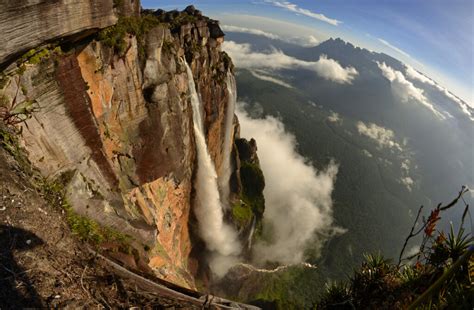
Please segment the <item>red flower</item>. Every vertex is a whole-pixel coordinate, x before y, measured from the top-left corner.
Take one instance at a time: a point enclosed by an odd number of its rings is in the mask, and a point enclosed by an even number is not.
[[[427,223],[424,231],[427,236],[431,237],[433,233],[437,222],[441,219],[439,216],[440,209],[438,208],[436,209],[431,211],[431,213],[427,221]]]
[[[415,265],[415,267],[417,270],[421,270],[422,268],[422,263],[421,265],[420,261],[417,261]]]

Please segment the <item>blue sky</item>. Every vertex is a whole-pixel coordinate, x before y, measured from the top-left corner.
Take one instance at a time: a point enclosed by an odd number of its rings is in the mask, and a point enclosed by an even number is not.
[[[340,37],[356,45],[389,54],[421,71],[473,106],[474,70],[474,1],[470,0],[315,0],[311,1],[255,0],[227,1],[209,0],[175,1],[142,0],[142,6],[146,8],[182,9],[192,3],[206,15],[220,20],[222,24],[262,30],[282,36],[312,36],[321,41],[330,37]]]

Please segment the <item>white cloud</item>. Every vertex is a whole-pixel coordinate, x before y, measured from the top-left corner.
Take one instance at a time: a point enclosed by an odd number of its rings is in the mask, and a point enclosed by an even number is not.
[[[412,178],[407,176],[408,177],[402,177],[401,180],[402,184],[404,184],[408,190],[409,191],[413,190],[412,189],[412,185],[413,187],[414,182]]]
[[[427,77],[410,66],[405,64],[406,70],[405,70],[407,77],[413,80],[417,80],[423,83],[428,84],[435,87],[447,97],[456,103],[460,107],[461,111],[469,117],[474,122],[474,115],[472,115],[466,103],[461,100],[450,92],[449,92],[447,88],[443,87],[435,82],[435,81]]]
[[[402,151],[402,147],[395,141],[395,136],[393,131],[389,129],[379,126],[373,123],[369,123],[367,126],[364,122],[359,121],[356,125],[359,134],[366,136],[375,141],[381,147],[385,147]]]
[[[410,191],[411,191],[414,184],[414,180],[410,177],[410,169],[411,163],[410,159],[407,158],[403,160],[401,164],[401,176],[402,174],[400,181],[403,185],[405,185],[409,192]]]
[[[231,56],[234,62],[238,67],[250,69],[260,68],[273,69],[284,69],[299,68],[313,71],[323,78],[341,84],[351,84],[353,79],[359,74],[354,67],[342,67],[337,61],[330,59],[325,55],[321,55],[319,60],[315,62],[310,62],[291,57],[276,49],[266,53],[256,52],[252,52],[250,44],[239,44],[232,41],[224,41],[224,50]]]
[[[356,69],[352,67],[348,67],[344,68],[336,61],[327,57],[326,55],[321,55],[319,60],[315,64],[315,69],[318,74],[325,79],[334,81],[342,84],[346,83],[351,84],[353,80],[358,73]]]
[[[287,1],[264,0],[264,2],[269,3],[277,7],[279,7],[295,13],[299,14],[315,19],[328,23],[332,25],[337,26],[342,23],[341,21],[327,17],[325,15],[318,13],[313,12],[307,9],[305,9],[298,7],[298,5],[292,3]]]
[[[291,85],[277,78],[276,78],[269,75],[267,74],[269,73],[262,70],[249,70],[251,74],[255,77],[264,81],[266,81],[274,83],[287,88],[293,88]]]
[[[320,41],[315,37],[315,36],[311,35],[307,37],[308,39],[308,44],[312,45],[316,45],[319,44]]]
[[[409,173],[410,168],[409,168],[411,163],[409,159],[406,159],[402,162],[401,167],[402,171],[404,171],[408,173]]]
[[[405,71],[408,77],[412,79],[415,79],[424,83],[426,83],[433,86],[436,86],[436,83],[431,79],[422,74],[416,70],[412,67],[407,65],[405,65],[406,69],[406,71]]]
[[[396,96],[400,98],[402,102],[407,102],[412,99],[420,103],[432,112],[439,118],[443,120],[447,118],[433,106],[424,95],[424,91],[414,86],[413,83],[406,79],[402,72],[395,70],[389,66],[384,63],[377,63],[385,78],[387,78],[391,83],[391,87],[392,91]]]
[[[335,112],[333,112],[327,117],[328,121],[339,124],[342,123],[342,120],[339,114]]]
[[[373,156],[368,150],[364,149],[363,148],[362,153],[369,158],[372,158]]]
[[[279,39],[281,38],[277,35],[267,32],[258,29],[241,27],[230,25],[222,25],[221,28],[225,31],[242,33],[246,33],[263,36],[272,39]]]
[[[377,40],[386,46],[407,57],[411,58],[411,56],[407,53],[402,50],[391,44],[387,41],[383,39],[379,38],[377,38]]]
[[[261,264],[268,260],[286,264],[300,263],[304,258],[304,251],[308,245],[319,251],[326,240],[335,234],[345,231],[333,225],[332,208],[333,204],[331,195],[334,188],[338,166],[332,162],[323,170],[318,171],[303,157],[296,150],[296,141],[294,136],[285,131],[283,124],[277,119],[270,117],[262,119],[252,119],[242,108],[242,102],[237,110],[241,129],[241,136],[248,138],[252,137],[257,140],[260,163],[265,176],[266,184],[264,192],[266,203],[266,207],[264,220],[266,229],[271,229],[273,240],[269,243],[261,241],[254,245],[255,263]]]
[[[316,46],[321,42],[316,37],[312,35],[307,35],[309,36],[290,37],[282,40],[302,46],[305,47],[312,47]]]
[[[259,29],[242,27],[230,25],[222,25],[221,27],[224,31],[240,33],[245,33],[262,36],[271,39],[275,40],[279,40],[299,45],[306,47],[312,47],[317,45],[321,42],[314,35],[302,36],[290,36],[292,37],[285,36],[280,36],[273,33],[267,32]]]

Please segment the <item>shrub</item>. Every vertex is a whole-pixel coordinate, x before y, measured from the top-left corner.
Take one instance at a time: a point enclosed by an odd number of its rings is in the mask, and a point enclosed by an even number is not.
[[[253,211],[261,217],[263,215],[265,207],[265,202],[263,194],[263,190],[265,186],[265,181],[263,173],[258,164],[249,162],[244,160],[241,165],[240,172],[243,190],[242,196],[242,200],[246,203],[252,207]]]
[[[249,206],[242,202],[237,202],[232,208],[232,215],[234,220],[241,226],[248,224],[251,220],[253,216],[252,210]]]
[[[460,309],[471,309],[474,304],[474,296],[468,270],[469,260],[474,251],[473,238],[464,232],[462,225],[469,206],[466,206],[459,230],[456,233],[452,225],[447,237],[444,232],[438,232],[435,227],[440,218],[440,212],[454,206],[466,191],[464,187],[456,199],[445,207],[437,206],[417,231],[424,233],[419,254],[415,255],[417,259],[416,263],[403,266],[391,263],[380,255],[366,255],[361,267],[357,269],[347,283],[328,289],[319,302],[318,309],[326,309],[341,306],[343,301],[350,302],[351,308],[403,308],[415,309],[427,307],[435,309],[455,308]],[[407,240],[418,234],[413,232],[417,222],[416,220]],[[422,208],[421,207],[417,217],[418,220]]]
[[[142,17],[120,17],[118,22],[116,25],[106,28],[99,32],[97,39],[102,42],[107,46],[114,49],[115,52],[120,56],[124,56],[127,49],[127,44],[125,40],[126,34],[134,35],[137,39],[140,57],[144,55],[144,36],[154,27],[160,24],[160,22],[154,15],[145,15]]]
[[[118,8],[122,7],[124,2],[122,1],[124,0],[113,0],[113,8]]]
[[[26,63],[33,64],[37,64],[41,62],[42,60],[46,59],[52,55],[61,55],[62,51],[60,47],[59,46],[55,46],[55,44],[50,44],[52,45],[47,45],[38,50],[36,49],[32,49],[27,52],[21,56],[17,62],[20,65]]]

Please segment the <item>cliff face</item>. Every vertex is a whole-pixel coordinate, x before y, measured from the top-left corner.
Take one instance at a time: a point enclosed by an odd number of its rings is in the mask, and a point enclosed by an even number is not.
[[[121,53],[105,40],[95,40],[96,36],[89,36],[79,43],[65,47],[61,41],[28,52],[18,65],[12,64],[4,72],[2,78],[2,117],[15,125],[21,133],[21,141],[31,162],[49,179],[66,179],[67,198],[76,212],[132,237],[134,245],[155,273],[167,280],[193,288],[193,279],[188,270],[188,259],[191,248],[188,226],[192,201],[192,183],[195,170],[195,145],[192,127],[192,112],[188,96],[188,79],[183,61],[189,62],[203,103],[208,146],[216,167],[222,165],[226,109],[229,101],[225,78],[232,65],[220,48],[223,37],[210,34],[217,25],[203,17],[188,15],[188,20],[173,24],[155,20],[149,28],[134,35],[127,34],[121,38],[126,46]],[[62,15],[48,25],[38,24],[39,33],[27,34],[29,28],[20,28],[15,35],[23,40],[0,50],[3,60],[16,53],[20,44],[34,36],[30,46],[88,28],[102,28],[116,22],[112,1],[100,1],[92,5],[87,1],[78,1],[86,7],[79,10],[68,8],[66,12],[80,11],[87,16],[87,23],[70,21],[70,25],[58,29],[57,24],[70,15]],[[33,9],[53,14],[49,4],[38,3]],[[120,23],[115,28],[109,29],[105,36],[114,37],[120,32]],[[127,23],[142,23],[140,18],[125,19]],[[24,12],[8,1],[11,10]],[[22,21],[18,16],[9,26]]]
[[[59,39],[65,42],[73,42],[90,34],[99,29],[115,24],[117,20],[117,14],[128,15],[139,15],[140,5],[138,0],[124,0],[120,1],[100,0],[88,0],[78,1],[56,0],[52,1],[48,0],[6,0],[0,2],[0,29],[3,45],[0,51],[0,65],[13,59],[32,48],[49,41]]]

